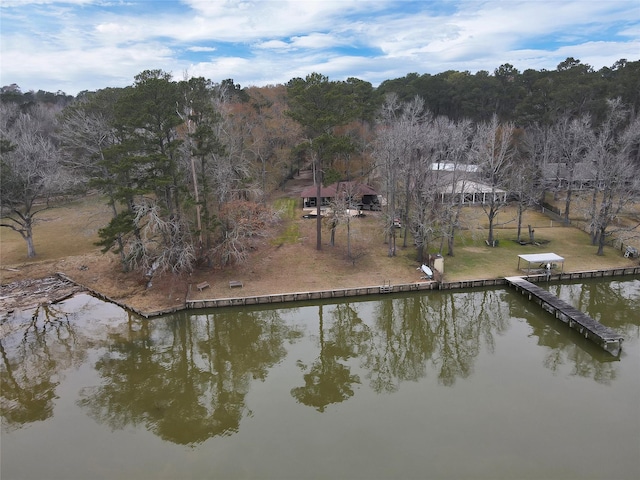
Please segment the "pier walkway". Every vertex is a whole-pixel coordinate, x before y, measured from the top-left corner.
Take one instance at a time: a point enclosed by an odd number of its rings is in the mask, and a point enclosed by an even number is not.
[[[518,291],[520,291],[524,294],[528,294],[528,298],[538,304],[545,310],[552,314],[558,319],[567,324],[571,328],[576,330],[586,338],[594,342],[613,355],[618,357],[622,348],[623,337],[619,334],[595,320],[581,311],[575,308],[546,290],[539,287],[521,277],[505,277],[505,280]]]

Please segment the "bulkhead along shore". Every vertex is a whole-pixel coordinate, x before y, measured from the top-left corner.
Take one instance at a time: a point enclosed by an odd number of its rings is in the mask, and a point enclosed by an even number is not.
[[[117,256],[110,252],[103,254],[95,245],[97,229],[109,220],[109,211],[102,197],[95,195],[49,210],[38,227],[36,246],[40,253],[36,259],[26,259],[23,239],[6,229],[0,239],[2,249],[0,310],[6,312],[58,301],[84,289],[146,317],[193,307],[262,303],[257,298],[264,297],[268,303],[283,301],[283,295],[299,294],[295,299],[335,298],[354,295],[504,283],[504,277],[544,273],[544,269],[525,271],[519,263],[519,255],[553,252],[565,259],[561,270],[553,269],[551,280],[561,280],[580,273],[637,272],[638,257],[626,254],[626,244],[612,242],[604,247],[604,255],[596,255],[597,247],[592,245],[588,234],[576,226],[564,226],[549,210],[527,210],[523,217],[524,231],[534,231],[535,242],[518,242],[514,207],[505,208],[496,216],[495,247],[486,243],[486,219],[480,206],[467,206],[461,211],[468,226],[459,233],[454,256],[442,255],[442,271],[435,271],[434,282],[424,278],[411,237],[405,239],[405,229],[397,229],[396,256],[389,256],[389,244],[382,227],[384,211],[369,211],[350,220],[348,238],[345,225],[338,225],[332,246],[327,224],[323,223],[324,232],[322,250],[316,248],[316,219],[306,217],[299,194],[310,182],[308,173],[302,172],[290,181],[275,203],[288,207],[279,222],[255,245],[244,262],[221,266],[197,265],[190,274],[157,273],[151,280],[138,271],[124,272]],[[433,244],[427,262],[439,251],[439,244]]]
[[[345,281],[342,285],[329,285],[314,281],[308,284],[315,287],[311,290],[293,289],[286,291],[288,283],[282,282],[271,291],[269,281],[261,278],[248,281],[246,287],[243,281],[226,280],[194,282],[198,277],[177,278],[169,275],[161,276],[155,285],[133,288],[127,292],[126,287],[116,291],[113,282],[98,282],[95,277],[89,278],[90,267],[86,263],[93,264],[94,274],[104,259],[96,255],[91,263],[91,256],[83,256],[84,263],[72,275],[60,272],[40,278],[27,278],[2,285],[2,292],[0,296],[0,311],[11,312],[16,309],[27,309],[59,302],[78,293],[87,292],[145,317],[150,317],[186,309],[253,305],[340,298],[393,293],[506,285],[505,277],[474,278],[444,281],[436,270],[435,275],[439,280],[428,278],[410,270],[411,274],[404,277],[396,274],[395,281],[388,279],[375,284],[371,282],[356,286]],[[612,277],[624,275],[640,275],[640,266],[630,265],[588,270],[558,272],[551,275],[535,272],[521,272],[522,276],[534,282],[571,280],[575,279]],[[24,270],[10,267],[7,271],[16,276],[30,272],[34,275],[42,274],[44,265],[37,266],[23,266]],[[61,262],[73,264],[79,260],[71,258]],[[298,285],[305,285],[302,280]],[[366,282],[359,274],[361,281]]]

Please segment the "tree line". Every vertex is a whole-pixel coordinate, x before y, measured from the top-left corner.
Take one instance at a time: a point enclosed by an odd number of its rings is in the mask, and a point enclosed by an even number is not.
[[[409,101],[416,96],[423,98],[427,109],[437,116],[445,116],[453,120],[470,119],[474,121],[488,121],[495,113],[501,121],[509,121],[522,128],[535,123],[546,125],[553,123],[563,116],[590,115],[596,123],[600,123],[607,115],[607,99],[620,98],[622,102],[636,113],[640,108],[640,61],[617,60],[614,65],[597,70],[577,59],[569,57],[558,65],[555,70],[538,70],[528,69],[522,72],[509,63],[498,66],[491,75],[488,71],[480,71],[474,74],[469,72],[447,71],[435,75],[410,73],[403,77],[382,82],[377,90],[381,96],[391,92],[397,93],[402,101]]]
[[[640,129],[638,118],[640,63],[623,60],[598,72],[570,58],[552,72],[518,71],[506,63],[492,74],[449,72],[433,76],[410,74],[403,79],[385,81],[377,88],[357,77],[336,82],[317,72],[283,85],[243,88],[231,79],[216,83],[202,77],[177,80],[162,70],[146,70],[135,77],[132,86],[81,93],[71,100],[61,92],[55,95],[22,95],[16,86],[2,88],[0,119],[2,225],[20,233],[26,241],[29,256],[34,256],[33,225],[38,213],[64,198],[98,190],[107,198],[113,214],[110,223],[99,231],[101,247],[119,254],[123,269],[144,271],[151,278],[156,271],[189,272],[196,264],[243,262],[254,244],[278,218],[266,199],[300,168],[312,168],[317,188],[344,179],[375,184],[386,196],[387,208],[383,215],[390,255],[395,255],[397,218],[415,243],[419,260],[430,249],[453,255],[455,234],[461,228],[460,211],[473,181],[482,182],[488,201],[481,203],[489,223],[487,243],[493,244],[494,218],[507,202],[517,202],[520,213],[538,202],[544,190],[565,196],[564,219],[569,219],[575,181],[586,167],[593,199],[585,217],[599,254],[623,210],[639,199]],[[351,206],[348,201],[334,204],[333,228],[350,217],[340,213]],[[321,249],[322,219],[318,210],[317,249]]]

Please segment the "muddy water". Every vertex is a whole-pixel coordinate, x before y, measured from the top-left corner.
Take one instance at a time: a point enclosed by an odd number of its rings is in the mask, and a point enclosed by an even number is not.
[[[295,308],[196,311],[146,321],[84,294],[58,305],[2,317],[0,351],[2,433],[1,446],[1,479],[316,478],[447,478],[456,479],[505,478],[640,478],[640,279],[549,285],[550,290],[625,336],[622,357],[615,359],[510,290],[492,289],[387,297],[369,301],[300,305]]]

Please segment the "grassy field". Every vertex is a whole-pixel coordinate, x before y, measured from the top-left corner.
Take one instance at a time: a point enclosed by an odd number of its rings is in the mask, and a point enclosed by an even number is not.
[[[109,208],[102,197],[93,195],[47,210],[36,216],[36,223],[33,229],[34,246],[37,254],[36,258],[31,259],[27,257],[26,243],[20,234],[8,228],[0,228],[0,265],[3,266],[56,260],[67,256],[78,255],[99,251],[95,244],[98,239],[98,230],[107,224],[111,217]]]
[[[521,239],[528,242],[528,224],[533,228],[537,245],[522,245],[517,242],[517,224],[515,220],[515,209],[508,208],[498,214],[494,236],[498,241],[498,247],[490,247],[486,244],[488,223],[481,207],[468,207],[463,210],[462,224],[469,227],[458,232],[454,248],[454,257],[448,256],[446,248],[442,251],[445,256],[445,281],[453,281],[503,277],[523,274],[518,269],[518,255],[538,253],[555,253],[565,258],[564,272],[625,267],[634,263],[623,256],[623,252],[613,247],[606,247],[603,257],[596,255],[597,247],[591,244],[589,235],[578,228],[566,227],[541,212],[531,210],[526,212],[522,224]],[[401,254],[415,259],[414,249],[406,249]],[[439,244],[429,249],[436,254],[439,249]]]
[[[612,231],[617,230],[613,236],[607,242],[611,244],[622,241],[626,244],[633,246],[640,250],[640,220],[640,204],[633,204],[626,207],[617,218],[617,225],[612,225],[607,231]],[[586,220],[592,201],[592,193],[589,191],[578,191],[573,193],[570,209],[570,221],[573,226],[583,229],[587,229]],[[565,208],[566,197],[561,193],[556,200],[550,192],[545,197],[545,202],[563,212]]]
[[[459,231],[455,247],[455,257],[448,256],[445,248],[445,281],[491,278],[522,274],[517,271],[519,254],[553,252],[565,258],[565,272],[625,267],[637,264],[637,260],[625,259],[621,251],[612,247],[606,247],[604,256],[596,256],[597,248],[590,244],[590,237],[580,229],[563,226],[540,212],[528,211],[523,222],[522,239],[528,239],[527,224],[535,228],[535,237],[539,245],[520,245],[516,241],[515,211],[507,209],[499,214],[496,223],[495,237],[500,242],[498,247],[488,247],[485,242],[487,235],[486,217],[480,207],[463,208],[463,222],[468,228]],[[410,279],[414,278],[417,256],[411,240],[407,239],[408,248],[402,248],[403,238],[398,238],[397,258],[386,258],[387,249],[378,219],[379,212],[372,212],[364,219],[352,219],[352,251],[359,257],[355,263],[345,258],[346,234],[345,227],[340,227],[336,234],[336,247],[325,247],[320,257],[315,252],[315,220],[302,219],[298,198],[280,198],[273,205],[281,212],[284,220],[281,227],[269,241],[269,249],[285,250],[290,253],[279,256],[274,252],[256,252],[256,258],[265,263],[269,258],[279,259],[280,264],[272,267],[265,264],[260,267],[266,271],[273,268],[273,277],[284,268],[289,272],[289,277],[306,272],[318,272],[328,284],[336,286],[350,284],[363,279],[396,278],[401,281],[400,272],[406,272],[403,276]],[[6,283],[7,267],[15,269],[28,265],[49,263],[76,256],[91,255],[99,261],[103,258],[95,244],[98,230],[109,221],[110,213],[102,198],[91,196],[84,199],[46,211],[34,230],[35,247],[38,255],[35,259],[27,259],[25,241],[16,233],[6,228],[0,229],[0,250],[1,282]],[[440,242],[430,245],[429,253],[438,253]],[[245,267],[238,269],[222,275],[240,275]],[[323,243],[328,244],[329,232],[326,228],[323,234]],[[264,290],[277,287],[265,280]],[[251,276],[257,279],[257,273],[252,271]]]
[[[284,222],[284,228],[272,241],[272,245],[281,245],[287,243],[296,243],[300,236],[299,223],[292,221],[296,218],[297,210],[297,203],[295,199],[289,198],[280,198],[274,201],[274,209],[280,213],[280,217]]]

